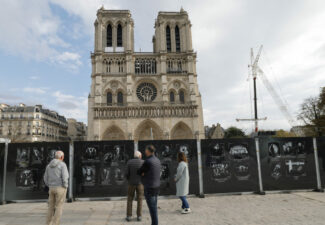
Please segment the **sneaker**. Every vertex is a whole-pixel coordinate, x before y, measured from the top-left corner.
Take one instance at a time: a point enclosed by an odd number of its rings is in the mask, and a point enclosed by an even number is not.
[[[142,217],[140,215],[138,218],[137,216],[137,221],[140,221],[138,222],[142,221]]]
[[[127,216],[126,219],[126,221],[130,222],[131,221],[131,217],[129,216]]]
[[[187,214],[191,212],[191,209],[190,208],[187,208],[183,209],[181,213],[183,214]]]

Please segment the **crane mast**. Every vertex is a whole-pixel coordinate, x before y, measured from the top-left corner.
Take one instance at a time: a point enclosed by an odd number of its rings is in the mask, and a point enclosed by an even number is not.
[[[257,137],[258,129],[258,121],[262,120],[266,120],[268,118],[258,118],[258,114],[257,99],[257,93],[256,82],[258,71],[258,62],[261,54],[262,48],[264,46],[261,46],[254,60],[254,53],[252,47],[251,50],[251,63],[249,66],[249,67],[251,70],[252,77],[253,79],[254,97],[254,118],[250,119],[235,119],[238,121],[254,121],[255,125],[255,134]]]

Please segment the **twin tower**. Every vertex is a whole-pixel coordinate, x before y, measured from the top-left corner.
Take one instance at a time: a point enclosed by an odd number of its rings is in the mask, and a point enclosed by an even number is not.
[[[204,138],[204,130],[201,97],[198,89],[196,67],[196,54],[193,50],[192,45],[191,25],[187,12],[182,9],[178,12],[160,12],[155,22],[155,33],[152,40],[153,44],[153,52],[134,52],[134,22],[129,10],[105,10],[103,7],[97,11],[97,18],[94,24],[95,28],[95,46],[94,51],[91,55],[92,69],[91,77],[92,81],[88,102],[88,140],[159,140]]]

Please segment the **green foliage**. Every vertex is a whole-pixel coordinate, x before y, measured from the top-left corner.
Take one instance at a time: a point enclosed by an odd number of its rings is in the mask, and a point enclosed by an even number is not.
[[[225,138],[241,138],[246,137],[246,136],[243,130],[239,128],[232,126],[225,130]]]
[[[277,130],[276,133],[275,137],[296,137],[296,136],[293,132],[289,132],[281,129],[279,130]]]

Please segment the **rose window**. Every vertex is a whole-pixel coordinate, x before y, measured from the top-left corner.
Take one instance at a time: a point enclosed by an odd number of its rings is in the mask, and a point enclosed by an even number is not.
[[[146,102],[150,102],[154,100],[156,98],[157,94],[157,90],[155,86],[153,84],[149,83],[141,83],[137,88],[136,92],[137,96],[141,101]]]

